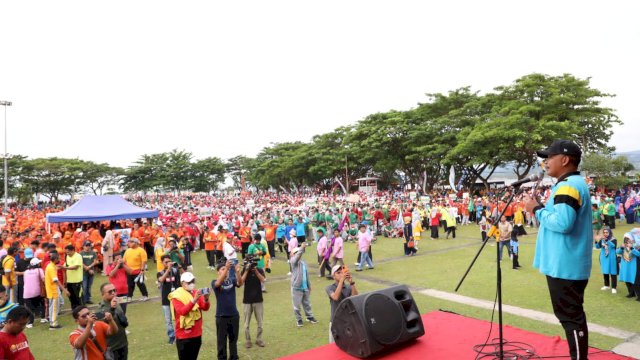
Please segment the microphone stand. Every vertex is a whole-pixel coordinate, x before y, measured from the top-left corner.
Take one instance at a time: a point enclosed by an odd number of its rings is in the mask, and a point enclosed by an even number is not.
[[[504,358],[504,351],[503,346],[504,342],[503,333],[502,298],[502,277],[500,260],[500,240],[497,239],[496,261],[497,265],[496,274],[496,283],[498,303],[499,334],[499,350],[498,359],[503,360]],[[495,229],[498,223],[513,200],[516,194],[521,193],[521,184],[513,188],[504,208],[497,218],[494,219],[491,229]],[[458,292],[459,289],[484,248],[489,239],[487,238],[482,245],[476,254],[468,268],[456,287],[454,292]]]

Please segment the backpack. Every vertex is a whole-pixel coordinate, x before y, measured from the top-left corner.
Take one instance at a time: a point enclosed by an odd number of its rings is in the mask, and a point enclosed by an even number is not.
[[[4,276],[5,274],[4,266],[5,264],[5,259],[6,259],[8,255],[2,255],[4,256],[0,257],[0,265],[1,263],[0,270],[0,276]]]

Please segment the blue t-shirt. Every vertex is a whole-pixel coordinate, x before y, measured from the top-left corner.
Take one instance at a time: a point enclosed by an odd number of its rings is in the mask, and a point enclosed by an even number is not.
[[[585,280],[589,278],[592,264],[592,223],[591,202],[588,186],[578,172],[573,172],[558,179],[557,183],[552,189],[551,195],[544,207],[534,212],[540,223],[533,266],[545,275],[566,280]]]
[[[217,305],[216,310],[216,317],[229,317],[240,316],[236,306],[236,284],[227,277],[219,288],[215,286],[215,280],[212,281],[211,286],[214,290]]]

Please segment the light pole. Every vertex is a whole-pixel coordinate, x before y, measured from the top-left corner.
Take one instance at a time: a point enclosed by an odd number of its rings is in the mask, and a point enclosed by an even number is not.
[[[7,107],[12,106],[12,102],[0,100],[0,105],[4,106],[4,117],[5,121],[4,123],[5,127],[4,132],[4,212],[8,212],[8,176],[7,153]]]

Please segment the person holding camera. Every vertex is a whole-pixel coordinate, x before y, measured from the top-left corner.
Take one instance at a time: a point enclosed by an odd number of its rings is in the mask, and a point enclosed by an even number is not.
[[[97,319],[100,320],[104,319],[107,313],[111,314],[118,327],[118,331],[108,338],[107,341],[108,350],[112,352],[113,356],[113,360],[127,360],[128,356],[128,340],[125,328],[129,325],[128,320],[124,312],[118,302],[117,291],[114,285],[110,283],[103,283],[100,287],[102,298],[98,308],[98,312],[95,313]]]
[[[172,310],[172,314],[175,321],[175,334],[179,360],[190,360],[197,359],[202,342],[202,311],[208,311],[210,307],[209,296],[210,298],[210,288],[197,289],[195,284],[196,280],[195,276],[189,272],[183,272],[180,278],[181,286],[169,294],[168,297]]]
[[[241,277],[244,284],[243,310],[244,316],[244,328],[246,344],[246,348],[251,348],[252,346],[250,331],[250,325],[252,314],[255,314],[257,324],[256,345],[263,347],[266,345],[262,339],[263,327],[263,306],[262,285],[265,280],[265,274],[263,269],[259,268],[257,259],[249,253],[245,259],[245,265],[242,270]],[[256,237],[260,235],[256,234]]]
[[[331,325],[336,309],[341,301],[348,297],[358,295],[358,291],[350,273],[347,267],[337,264],[331,270],[331,274],[335,282],[332,284],[326,287],[326,292],[329,298],[331,308],[329,328],[329,343],[333,343],[334,341],[331,329]]]
[[[264,272],[265,266],[265,260],[264,258],[266,254],[268,254],[267,246],[262,243],[262,236],[259,234],[255,234],[253,239],[253,243],[248,247],[247,255],[252,255],[254,260],[257,262],[257,268],[261,270],[264,277],[266,277]],[[263,293],[267,291],[264,280],[261,284]]]
[[[231,270],[235,267],[235,274],[240,274],[240,266],[233,264],[232,260],[227,260],[223,258],[217,265],[218,278],[211,283],[213,289],[215,294],[217,303],[216,310],[217,351],[217,358],[220,360],[227,360],[227,337],[229,340],[229,360],[238,359],[237,344],[239,329],[239,314],[236,304],[236,287],[240,288],[243,284],[242,275],[232,280],[230,276]]]
[[[128,294],[128,283],[127,274],[131,272],[131,270],[124,261],[122,256],[123,252],[116,252],[113,256],[113,262],[106,267],[106,272],[110,283],[113,284],[116,290],[117,297],[121,298],[120,305],[124,313],[126,314],[127,304],[126,302]]]
[[[118,332],[118,327],[113,318],[111,313],[105,313],[102,321],[98,320],[95,314],[90,311],[86,306],[81,305],[73,309],[72,315],[78,326],[69,336],[69,342],[74,350],[74,358],[86,360],[101,360],[106,358],[107,346],[107,338]]]
[[[165,251],[165,255],[170,256],[172,262],[176,264],[178,268],[182,270],[186,270],[185,256],[183,250],[178,247],[177,241],[175,237],[171,237],[169,241],[169,249]]]
[[[161,301],[167,333],[169,340],[169,344],[173,345],[175,341],[175,331],[173,325],[170,304],[168,297],[170,293],[174,291],[181,286],[180,281],[180,274],[176,263],[172,262],[170,255],[162,255],[160,262],[163,266],[163,270],[157,273],[157,277],[161,292]]]

